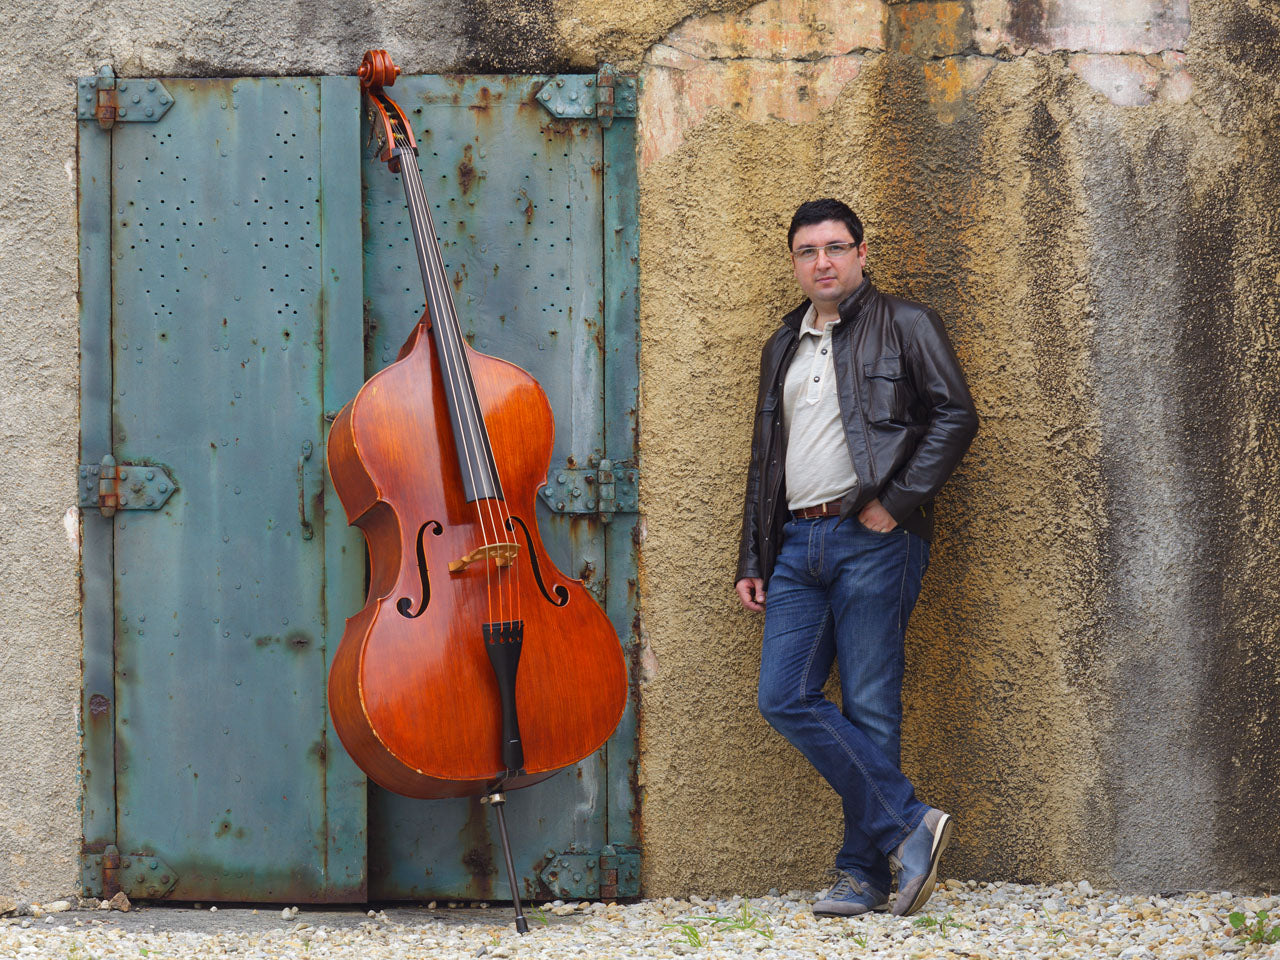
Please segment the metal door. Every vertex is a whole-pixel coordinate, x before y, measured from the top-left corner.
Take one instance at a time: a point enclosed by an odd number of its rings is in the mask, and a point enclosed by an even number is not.
[[[397,181],[377,163],[361,164],[360,102],[353,78],[116,81],[106,72],[80,83],[84,623],[85,887],[151,898],[316,901],[495,895],[496,857],[478,804],[409,802],[369,788],[331,731],[323,682],[345,618],[363,603],[363,549],[327,488],[323,445],[328,421],[367,375],[388,361],[422,309]],[[462,315],[476,347],[519,363],[544,382],[557,416],[557,444],[542,531],[561,567],[591,581],[625,639],[634,617],[634,549],[625,511],[634,510],[635,431],[634,200],[631,124],[555,119],[539,103],[574,111],[577,99],[544,92],[565,78],[402,78],[393,91],[421,127],[422,164]],[[634,892],[633,705],[617,737],[579,769],[512,797],[508,806],[527,892],[569,895]],[[595,78],[567,78],[572,91]]]
[[[630,122],[605,129],[594,116],[554,117],[544,105],[554,92],[559,102],[571,106],[580,97],[563,77],[400,77],[391,92],[417,129],[421,151],[419,161],[464,331],[474,347],[516,363],[533,374],[547,391],[557,421],[551,475],[539,502],[539,523],[549,551],[560,569],[586,581],[611,614],[621,636],[629,636],[635,608],[626,570],[632,565],[631,525],[615,519],[619,492],[633,512],[635,480],[634,269],[629,229],[605,203],[621,177],[632,178]],[[515,861],[527,893],[599,897],[604,886],[616,895],[618,880],[601,872],[599,857],[614,857],[624,892],[637,892],[631,752],[635,720],[630,707],[621,732],[604,750],[541,785],[510,795],[506,808]],[[370,896],[380,899],[431,897],[503,898],[506,883],[490,813],[478,800],[413,801],[373,787],[370,793]],[[366,369],[371,374],[393,360],[403,339],[424,308],[400,181],[372,158],[364,172],[366,305],[371,333]],[[614,500],[600,513],[601,460],[614,480]]]
[[[326,403],[359,385],[359,365],[326,362],[326,351],[359,324],[358,102],[350,85],[310,79],[119,81],[114,94],[121,115],[108,131],[88,119],[81,124],[83,355],[82,496],[87,505],[114,486],[115,516],[85,510],[85,887],[154,899],[363,900],[365,799],[360,778],[330,732],[324,694],[330,622],[360,595],[354,540],[324,508],[323,446]],[[81,86],[82,101],[113,82],[105,74]]]

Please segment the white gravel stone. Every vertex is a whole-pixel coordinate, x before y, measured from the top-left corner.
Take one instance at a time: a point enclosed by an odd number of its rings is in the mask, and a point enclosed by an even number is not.
[[[782,896],[645,900],[629,904],[554,901],[529,908],[530,934],[517,935],[509,908],[420,907],[361,912],[313,909],[300,918],[296,907],[261,912],[224,905],[218,912],[172,907],[137,907],[130,913],[73,910],[59,913],[56,925],[16,917],[0,919],[0,958],[92,957],[96,960],[134,960],[142,956],[175,960],[230,956],[240,960],[388,960],[485,957],[553,960],[697,957],[709,960],[804,960],[872,957],[876,960],[1071,960],[1204,960],[1223,955],[1280,960],[1280,946],[1248,944],[1226,923],[1229,912],[1243,910],[1247,899],[1220,893],[1157,898],[1097,894],[1084,883],[1045,886],[956,882],[941,884],[919,917],[901,918],[880,914],[856,918],[816,918],[810,908],[812,893]],[[1273,898],[1247,901],[1254,909],[1274,909]]]

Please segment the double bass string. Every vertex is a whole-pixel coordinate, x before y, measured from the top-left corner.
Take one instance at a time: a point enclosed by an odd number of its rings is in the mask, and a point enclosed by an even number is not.
[[[401,173],[412,218],[418,237],[418,251],[421,258],[428,299],[440,333],[441,361],[459,417],[464,462],[473,490],[476,490],[476,474],[484,464],[480,462],[482,440],[476,428],[475,413],[463,384],[466,368],[465,354],[455,336],[457,319],[445,285],[442,259],[432,264],[426,257],[428,229],[431,240],[435,238],[435,231],[411,144],[398,133],[397,137],[401,150]],[[482,507],[478,497],[475,507],[486,547],[497,542],[497,533],[491,533],[491,526],[496,528],[491,507]],[[493,620],[493,602],[491,573],[487,561],[485,565],[489,615]],[[405,158],[412,158],[413,177],[406,170]],[[499,611],[503,601],[499,592]]]
[[[466,470],[473,489],[476,489],[476,474],[480,465],[477,456],[480,440],[475,434],[471,411],[465,402],[458,367],[465,362],[465,355],[459,356],[458,346],[452,339],[442,290],[443,282],[436,274],[426,256],[427,238],[425,231],[429,229],[434,240],[434,226],[431,222],[409,134],[397,125],[396,140],[400,149],[402,178],[408,203],[427,295],[429,313],[435,317],[436,327],[440,334],[440,357],[459,416],[459,425],[465,425],[460,437],[464,453],[461,466]],[[485,544],[491,544],[490,525],[493,521],[492,514],[487,519],[478,501],[476,509]],[[486,586],[491,620],[493,606],[492,585],[486,562]],[[409,175],[406,158],[412,158],[413,176]]]
[[[428,293],[435,301],[438,323],[447,320],[441,328],[442,364],[448,365],[446,371],[455,401],[459,406],[459,421],[464,424],[462,443],[465,451],[466,467],[474,490],[477,470],[490,477],[497,498],[479,497],[491,501],[483,507],[477,502],[477,515],[486,544],[504,542],[501,531],[511,527],[499,476],[495,470],[485,428],[472,391],[473,382],[462,344],[461,331],[453,301],[448,292],[444,265],[437,243],[429,246],[435,255],[433,263],[422,263]],[[411,212],[420,223],[418,249],[423,255],[428,247],[421,233],[428,231],[431,238],[436,238],[435,227],[420,176],[410,177],[405,174],[403,157],[413,158],[413,170],[417,173],[417,162],[406,130],[404,139],[397,133],[402,155],[401,171]],[[515,620],[519,618],[518,603],[519,564],[513,559],[515,575],[502,578],[499,567],[498,620]],[[492,573],[487,556],[485,560],[486,581],[490,619],[494,620]],[[507,590],[505,609],[502,589],[504,580]],[[493,514],[496,508],[500,517],[496,520]]]

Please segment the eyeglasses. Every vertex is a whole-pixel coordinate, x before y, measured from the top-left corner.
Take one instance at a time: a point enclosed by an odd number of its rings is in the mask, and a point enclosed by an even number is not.
[[[799,263],[811,263],[816,261],[819,251],[824,252],[828,259],[835,260],[842,259],[857,249],[858,244],[853,242],[835,242],[820,246],[806,246],[797,248],[791,251],[791,256]]]

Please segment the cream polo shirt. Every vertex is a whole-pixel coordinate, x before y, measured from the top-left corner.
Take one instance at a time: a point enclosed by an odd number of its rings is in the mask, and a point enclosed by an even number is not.
[[[811,304],[802,322],[798,345],[784,380],[783,409],[787,439],[785,464],[788,507],[793,510],[818,505],[842,497],[857,485],[857,477],[849,455],[836,388],[832,352],[832,332],[841,320],[829,321],[821,332],[814,328],[816,310]]]

